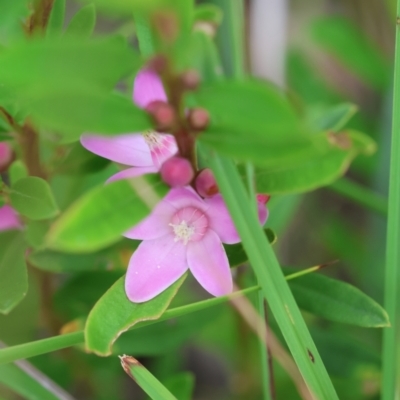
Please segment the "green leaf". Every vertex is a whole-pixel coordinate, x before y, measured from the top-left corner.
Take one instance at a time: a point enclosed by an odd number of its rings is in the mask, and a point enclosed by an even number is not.
[[[323,49],[331,54],[339,60],[345,66],[355,73],[367,83],[378,89],[385,89],[390,81],[390,64],[386,61],[378,48],[353,24],[348,20],[342,17],[329,17],[321,18],[314,21],[311,27],[311,33],[313,38]]]
[[[26,167],[24,163],[20,160],[15,160],[11,165],[8,170],[10,182],[11,182],[11,185],[15,184],[17,181],[28,176],[28,172]]]
[[[248,261],[248,257],[243,247],[242,243],[238,243],[233,245],[224,245],[225,250],[231,267],[236,267]],[[267,228],[264,231],[267,238],[270,244],[274,244],[276,242],[277,238],[275,234],[271,229]]]
[[[300,308],[316,315],[321,316],[329,320],[360,326],[365,327],[388,327],[390,324],[387,313],[378,303],[355,287],[345,282],[340,281],[318,274],[308,274],[289,281],[289,285]]]
[[[16,231],[8,231],[0,233],[0,312],[6,314],[9,312],[23,299],[27,292],[28,288],[28,281],[27,272],[24,254],[25,252],[25,242],[22,232]]]
[[[200,4],[195,8],[194,15],[194,22],[207,22],[217,26],[222,22],[223,17],[223,13],[220,7],[213,4]]]
[[[38,220],[51,218],[57,215],[59,211],[50,187],[46,181],[38,177],[27,177],[18,180],[11,188],[10,195],[11,204],[18,212],[27,217],[34,220]]]
[[[288,164],[284,164],[263,168],[256,168],[255,175],[257,191],[261,193],[277,194],[303,192],[310,191],[322,186],[329,185],[345,173],[353,159],[360,154],[370,154],[374,151],[376,146],[373,140],[367,136],[359,132],[353,131],[347,131],[339,135],[327,134],[318,135],[320,139],[325,140],[326,136],[332,143],[324,152],[316,151],[307,158]],[[241,175],[244,176],[243,170]]]
[[[85,194],[72,205],[54,224],[50,230],[47,239],[47,245],[54,250],[73,252],[90,252],[99,249],[116,242],[120,239],[121,234],[146,217],[158,201],[167,193],[168,189],[166,185],[162,183],[158,175],[148,175],[144,177],[140,177],[129,180],[122,180],[94,188]]]
[[[45,237],[48,231],[49,227],[49,221],[33,221],[31,220],[27,222],[26,239],[30,246],[36,249],[40,248],[44,245]]]
[[[134,52],[122,37],[111,37],[93,40],[65,36],[48,38],[44,40],[32,40],[20,43],[0,53],[0,63],[2,67],[0,71],[0,81],[10,87],[21,97],[25,97],[26,102],[39,89],[42,95],[48,93],[52,94],[64,89],[79,89],[82,85],[99,87],[109,90],[124,76],[139,66],[140,60],[138,55]]]
[[[133,357],[124,355],[125,356],[120,356],[122,366],[126,373],[149,395],[151,399],[156,400],[179,400],[164,386],[140,363]]]
[[[349,103],[344,103],[333,106],[327,107],[321,107],[321,106],[309,108],[308,113],[308,118],[310,121],[310,125],[318,131],[328,131],[339,132],[347,123],[353,116],[357,112],[358,108],[355,104]]]
[[[64,21],[65,11],[65,0],[54,0],[51,11],[48,23],[46,29],[46,36],[49,37],[59,35],[62,31]]]
[[[45,383],[43,380],[42,373],[31,366],[29,370],[30,374],[21,369],[16,365],[12,364],[0,365],[0,382],[4,385],[20,395],[25,399],[30,400],[58,400],[61,398],[50,391],[45,387]],[[37,380],[32,376],[31,376],[33,368],[37,374],[40,374],[41,381]],[[55,384],[52,382],[46,377],[47,383]]]
[[[86,349],[99,355],[105,356],[111,354],[111,347],[119,335],[140,321],[147,321],[159,318],[167,308],[176,294],[186,277],[186,273],[166,290],[151,300],[143,303],[132,303],[126,296],[124,288],[124,277],[118,280],[104,295],[96,304],[89,314],[85,328],[85,337]]]
[[[193,96],[196,104],[210,111],[211,119],[208,129],[199,136],[200,141],[209,145],[214,149],[243,161],[252,161],[256,164],[267,165],[273,165],[292,162],[298,158],[305,158],[310,151],[316,152],[311,136],[304,134],[302,125],[282,93],[275,88],[261,81],[250,80],[240,81],[228,81],[218,82],[203,87]]]
[[[177,399],[182,400],[191,400],[193,397],[193,393],[195,381],[195,378],[193,374],[188,372],[184,372],[182,373],[176,374],[168,378],[163,382],[165,387],[169,390],[175,395]]]
[[[31,12],[30,3],[28,0],[9,1],[10,0],[0,0],[0,44],[8,45],[13,42],[20,39],[24,38],[24,34],[23,27],[21,22],[29,16]]]
[[[88,4],[80,9],[72,18],[66,30],[65,34],[84,38],[89,37],[92,35],[96,22],[96,9],[94,4]]]
[[[51,93],[46,93],[38,89],[30,98],[29,106],[34,120],[39,124],[60,131],[68,141],[77,141],[83,131],[107,134],[114,134],[124,132],[139,132],[152,128],[152,124],[147,113],[135,106],[131,100],[116,93],[105,94],[96,89],[82,86],[78,89],[66,89]]]

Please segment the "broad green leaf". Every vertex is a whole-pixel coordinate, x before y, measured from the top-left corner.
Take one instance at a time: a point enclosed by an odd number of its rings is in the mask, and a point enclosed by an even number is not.
[[[27,177],[18,180],[11,188],[10,195],[11,204],[18,212],[27,217],[34,220],[38,220],[51,218],[57,215],[59,211],[50,187],[46,181],[38,177]]]
[[[65,34],[68,35],[86,38],[91,36],[93,32],[95,26],[96,20],[96,9],[94,4],[89,4],[80,9],[76,13],[72,18],[66,30]]]
[[[199,140],[216,150],[244,161],[250,160],[256,164],[267,165],[273,165],[292,162],[298,158],[304,158],[311,152],[316,152],[316,144],[312,141],[312,137],[303,133],[304,129],[288,102],[279,90],[261,81],[251,80],[237,82],[227,80],[202,87],[194,96],[195,103],[210,112],[211,120],[208,128],[200,135]]]
[[[116,242],[120,239],[121,234],[146,217],[155,205],[167,192],[168,188],[157,175],[148,175],[144,177],[140,177],[129,180],[122,180],[94,188],[85,194],[72,205],[54,224],[50,230],[47,239],[47,246],[55,250],[74,252],[89,252],[94,251]]]
[[[51,382],[54,386],[54,382],[52,382],[46,377],[46,382],[43,382],[43,378],[42,373],[37,370],[32,366],[29,369],[30,374],[21,369],[17,365],[11,364],[6,364],[4,365],[0,365],[0,382],[7,387],[27,400],[60,400],[59,396],[51,392],[45,385]],[[40,376],[41,380],[36,380],[32,375],[32,368]]]
[[[25,242],[22,232],[16,231],[8,231],[0,233],[0,312],[6,314],[12,310],[23,298],[26,294],[28,289],[28,280],[25,259]]]
[[[310,122],[311,127],[318,131],[328,131],[339,132],[347,123],[353,116],[357,111],[358,107],[351,103],[343,103],[334,106],[328,107],[316,107],[316,106],[309,108],[308,113],[308,118]]]
[[[233,245],[224,245],[225,250],[231,267],[236,267],[248,261],[248,257],[243,247],[242,243],[238,243]],[[277,238],[275,234],[271,229],[267,228],[264,231],[269,243],[273,244],[276,242]]]
[[[390,324],[387,313],[378,303],[355,287],[345,282],[340,281],[318,274],[308,274],[289,281],[289,285],[300,308],[302,309],[330,320],[365,327],[388,327]]]
[[[310,191],[322,186],[329,185],[341,176],[346,172],[352,160],[359,154],[371,154],[375,149],[375,144],[373,140],[367,136],[359,132],[353,131],[346,131],[338,135],[328,133],[328,140],[334,141],[324,152],[316,151],[306,158],[290,164],[284,164],[261,168],[256,168],[255,175],[257,191],[261,193],[277,194],[303,192]],[[322,139],[327,136],[323,134],[319,136]]]
[[[30,2],[27,0],[10,1],[8,0],[0,0],[0,44],[8,45],[13,42],[21,39],[25,36],[23,28],[23,21],[31,14]]]
[[[124,288],[124,277],[118,280],[104,295],[96,304],[89,315],[87,321],[85,328],[85,339],[86,349],[99,355],[105,356],[111,354],[111,347],[119,335],[140,321],[147,321],[159,318],[167,308],[176,294],[186,277],[186,273],[166,290],[151,300],[143,303],[132,303],[126,296]]]
[[[15,184],[17,181],[28,176],[28,172],[26,167],[24,163],[20,160],[15,160],[11,165],[8,170],[10,182],[11,182],[11,185]]]
[[[122,37],[111,37],[93,40],[65,36],[61,37],[46,38],[46,40],[32,40],[20,43],[0,53],[0,63],[2,67],[0,71],[0,82],[7,85],[21,97],[25,96],[26,102],[36,90],[40,90],[41,95],[48,93],[53,94],[63,89],[79,89],[80,85],[101,87],[108,90],[114,87],[118,80],[139,66],[140,58]]]
[[[385,60],[378,47],[374,46],[370,40],[353,24],[348,20],[342,17],[338,17],[334,16],[317,19],[312,24],[311,31],[313,39],[322,47],[324,51],[328,52],[334,56],[345,66],[366,82],[375,88],[380,89],[385,89],[390,81],[390,64]]]
[[[74,141],[78,140],[82,132],[93,132],[107,134],[112,134],[128,132],[140,132],[151,128],[152,124],[146,112],[136,107],[130,99],[116,93],[105,94],[98,90],[82,86],[76,90],[62,90],[46,93],[38,89],[30,97],[29,106],[34,120],[40,125],[57,130],[62,133],[67,141]]]
[[[47,37],[50,37],[58,35],[62,32],[63,25],[64,21],[65,11],[65,0],[54,0],[51,11],[48,23],[46,29],[46,33]]]
[[[131,356],[124,355],[120,357],[122,366],[126,373],[149,395],[151,399],[156,400],[178,400],[175,396],[152,375],[141,363]]]

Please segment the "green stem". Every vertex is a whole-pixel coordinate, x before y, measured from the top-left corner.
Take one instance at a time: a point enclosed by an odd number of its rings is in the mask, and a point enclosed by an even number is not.
[[[338,398],[334,388],[298,307],[286,282],[279,264],[273,251],[254,213],[250,211],[249,199],[242,181],[238,172],[232,161],[226,158],[217,156],[214,152],[203,150],[216,177],[220,189],[242,241],[245,250],[249,257],[250,264],[253,268],[264,295],[304,379],[308,387],[319,400],[333,400]]]
[[[394,75],[393,104],[392,137],[389,186],[388,215],[386,257],[385,280],[385,291],[384,304],[391,323],[391,327],[384,330],[383,335],[383,350],[382,359],[383,365],[382,378],[382,400],[391,400],[397,398],[396,393],[396,381],[399,373],[399,369],[397,364],[399,357],[399,349],[398,342],[400,331],[400,323],[398,302],[399,300],[398,293],[400,289],[400,172],[400,61],[400,0],[397,0],[397,18]]]
[[[377,213],[386,217],[388,212],[388,207],[387,200],[382,196],[373,192],[359,184],[346,178],[343,178],[338,180],[327,188],[351,200],[367,209]]]

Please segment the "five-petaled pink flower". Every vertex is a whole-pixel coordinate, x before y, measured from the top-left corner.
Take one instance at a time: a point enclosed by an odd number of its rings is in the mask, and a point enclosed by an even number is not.
[[[222,243],[231,244],[238,243],[240,239],[221,195],[217,194],[211,198],[203,199],[193,190],[189,187],[171,189],[165,198],[155,207],[150,216],[124,234],[127,238],[144,240],[131,257],[125,281],[125,290],[128,297],[132,302],[144,302],[151,299],[166,289],[189,269],[200,284],[210,293],[215,296],[225,295],[232,291],[232,279],[228,260]],[[268,212],[263,202],[259,202],[259,216],[261,224],[266,221]]]
[[[81,140],[82,145],[88,150],[100,156],[121,164],[132,167],[120,172],[112,176],[108,181],[113,181],[142,175],[148,173],[153,173],[158,172],[164,161],[176,154],[178,150],[175,138],[169,134],[161,134],[154,131],[146,131],[148,132],[126,134],[109,137],[91,134],[86,134],[82,135]],[[134,102],[138,107],[145,108],[154,101],[168,101],[163,86],[162,81],[156,73],[148,69],[143,69],[137,74],[134,82],[133,97]]]
[[[22,226],[17,214],[14,209],[10,206],[9,205],[5,205],[1,207],[0,208],[0,231],[3,231],[15,229],[20,229]]]

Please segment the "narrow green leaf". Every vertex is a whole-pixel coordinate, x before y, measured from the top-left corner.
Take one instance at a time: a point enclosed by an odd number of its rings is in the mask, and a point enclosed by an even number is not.
[[[6,314],[9,312],[23,299],[27,292],[28,288],[28,281],[27,272],[24,254],[26,246],[22,232],[16,231],[8,231],[0,233],[0,312]]]
[[[257,191],[262,193],[277,194],[303,192],[310,191],[322,186],[329,185],[341,176],[346,172],[352,160],[359,154],[371,154],[375,149],[375,143],[367,136],[359,132],[353,131],[346,131],[338,136],[328,133],[328,137],[334,140],[334,144],[328,146],[324,152],[318,151],[310,152],[310,156],[293,163],[277,165],[264,168],[256,168],[255,175]],[[321,134],[321,139],[325,138],[325,134]]]
[[[355,104],[349,103],[344,103],[333,106],[327,107],[315,106],[308,109],[308,120],[310,121],[310,125],[317,131],[328,131],[339,132],[347,123],[353,116],[357,112],[358,108]]]
[[[141,364],[133,357],[124,355],[125,356],[120,356],[121,364],[126,373],[154,400],[177,400],[177,398],[164,386]]]
[[[239,175],[234,165],[230,160],[217,156],[211,152],[207,152],[209,163],[214,172],[222,194],[237,228],[248,256],[264,295],[278,324],[292,354],[307,385],[313,393],[315,397],[321,400],[331,400],[338,399],[337,395],[320,356],[286,281],[274,253],[265,236],[255,214],[251,210],[251,204]]]
[[[148,175],[144,177],[140,177],[129,180],[122,180],[94,188],[85,194],[72,205],[52,226],[47,237],[47,244],[51,249],[69,252],[90,252],[99,249],[116,242],[120,239],[122,233],[132,227],[148,215],[157,202],[167,193],[168,189],[166,185],[162,183],[158,175]]]
[[[200,4],[195,8],[194,15],[194,22],[207,22],[217,26],[222,22],[223,18],[223,12],[220,7],[213,4]]]
[[[257,164],[266,165],[275,165],[294,161],[298,158],[306,158],[310,151],[315,152],[317,146],[321,145],[320,141],[315,144],[311,135],[305,135],[302,125],[282,93],[275,88],[262,81],[250,80],[233,81],[225,80],[202,87],[193,97],[196,104],[208,110],[211,116],[210,126],[199,136],[200,141],[225,154],[230,155],[239,160],[246,161],[250,160]]]
[[[94,4],[89,4],[80,9],[76,13],[72,18],[65,32],[66,35],[76,36],[79,37],[86,38],[91,36],[95,27],[96,21],[96,9]]]
[[[386,312],[378,303],[355,287],[345,282],[340,281],[318,274],[308,274],[290,281],[289,285],[298,304],[302,309],[330,320],[365,327],[386,327],[390,326],[388,316]]]
[[[15,184],[19,179],[24,178],[28,176],[28,172],[26,167],[24,163],[20,160],[15,160],[8,169],[9,177],[11,185]]]
[[[321,18],[314,21],[311,27],[312,38],[326,51],[330,53],[352,71],[369,84],[378,89],[384,89],[388,85],[390,77],[390,65],[386,61],[378,48],[374,46],[370,40],[365,36],[359,28],[348,20],[342,17],[331,16],[329,17]]]
[[[126,296],[124,288],[124,277],[118,280],[103,296],[96,304],[89,314],[85,328],[85,337],[86,349],[99,355],[105,356],[111,354],[111,347],[119,335],[140,321],[145,321],[158,319],[164,312],[167,308],[185,279],[187,275],[184,275],[166,290],[151,300],[143,303],[132,303]]]
[[[65,0],[54,0],[46,30],[46,36],[49,37],[59,35],[62,31],[64,21],[65,11]]]
[[[34,220],[38,220],[51,218],[58,214],[58,208],[54,198],[50,187],[46,181],[38,177],[28,177],[18,180],[12,187],[10,193],[11,204],[18,212]]]
[[[168,378],[163,382],[166,388],[172,392],[175,395],[177,399],[182,400],[191,400],[193,397],[193,393],[195,381],[195,378],[193,374],[188,372],[183,372],[175,375]]]

